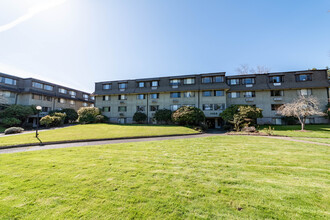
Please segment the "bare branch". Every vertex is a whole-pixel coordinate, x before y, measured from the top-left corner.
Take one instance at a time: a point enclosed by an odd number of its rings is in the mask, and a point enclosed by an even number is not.
[[[240,67],[236,68],[236,72],[239,74],[249,74],[249,65],[247,64],[241,64]]]
[[[301,123],[302,129],[300,130],[304,130],[304,128],[305,122],[307,117],[318,115],[322,116],[326,114],[319,109],[319,102],[317,98],[312,96],[307,97],[303,96],[300,96],[299,98],[295,100],[291,103],[287,103],[281,106],[277,111],[277,113],[281,114],[281,115],[290,117],[291,116],[298,118],[299,122]]]

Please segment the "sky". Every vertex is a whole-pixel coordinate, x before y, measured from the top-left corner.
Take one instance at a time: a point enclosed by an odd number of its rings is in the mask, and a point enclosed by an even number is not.
[[[111,0],[0,0],[0,72],[25,77],[32,77],[93,93],[95,82],[128,79],[216,72],[225,72],[229,75],[237,74],[236,68],[243,64],[247,64],[251,67],[262,66],[269,68],[271,72],[303,70],[311,68],[324,68],[330,65],[330,0],[278,0],[274,1],[260,0]]]

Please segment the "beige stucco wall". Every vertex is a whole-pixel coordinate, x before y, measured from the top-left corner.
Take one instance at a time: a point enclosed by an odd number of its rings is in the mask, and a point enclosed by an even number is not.
[[[199,96],[197,91],[193,91],[195,92],[195,97],[185,98],[182,92],[180,98],[171,98],[169,93],[159,93],[159,99],[151,99],[148,93],[148,98],[141,100],[137,99],[137,94],[127,95],[127,100],[118,100],[118,95],[111,95],[109,101],[103,101],[103,96],[96,96],[96,107],[100,108],[107,107],[111,107],[111,112],[103,112],[104,115],[110,118],[110,121],[116,123],[120,117],[127,119],[127,123],[133,123],[132,117],[136,111],[136,106],[145,106],[144,114],[148,112],[148,116],[149,122],[154,116],[154,112],[149,110],[151,105],[158,105],[160,109],[167,108],[165,109],[170,109],[172,105],[193,105],[202,109],[202,104],[226,104],[226,95],[220,96],[203,97],[200,91]],[[204,111],[206,117],[219,117],[221,110],[215,111]],[[127,106],[127,112],[118,112],[118,106]],[[200,106],[198,106],[198,96],[200,100]],[[119,114],[122,113],[122,116]]]

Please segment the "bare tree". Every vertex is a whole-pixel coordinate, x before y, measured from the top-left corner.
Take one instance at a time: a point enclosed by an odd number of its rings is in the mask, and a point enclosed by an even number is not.
[[[251,73],[254,74],[259,74],[268,73],[270,72],[270,68],[263,66],[259,66],[259,65],[255,68],[250,68],[248,64],[241,64],[237,69],[236,67],[236,72],[239,74],[244,74],[242,75]]]
[[[269,68],[265,66],[259,66],[259,65],[254,69],[253,67],[251,70],[252,73],[257,74],[261,74],[268,73],[270,72],[270,68]]]
[[[249,65],[247,64],[241,64],[240,67],[236,68],[236,72],[239,74],[249,74],[250,70]]]
[[[281,114],[281,115],[290,117],[291,116],[298,118],[299,121],[301,125],[301,130],[304,130],[305,125],[307,117],[311,116],[318,115],[322,116],[325,115],[319,108],[319,102],[317,98],[311,96],[307,97],[303,96],[300,96],[299,98],[295,100],[291,103],[287,103],[281,106],[277,111],[277,113]]]

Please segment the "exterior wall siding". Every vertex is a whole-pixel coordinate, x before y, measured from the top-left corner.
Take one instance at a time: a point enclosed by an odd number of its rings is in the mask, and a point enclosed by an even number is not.
[[[125,123],[134,123],[132,118],[137,109],[136,106],[145,106],[145,112],[148,117],[148,122],[151,123],[155,112],[150,110],[150,105],[158,105],[160,109],[171,109],[171,105],[193,105],[203,110],[205,114],[206,118],[219,118],[219,114],[224,110],[204,110],[202,105],[222,104],[226,107],[235,104],[241,104],[254,105],[259,108],[263,109],[263,118],[257,121],[260,124],[274,124],[276,119],[282,118],[277,114],[275,110],[272,110],[272,105],[277,105],[291,102],[299,96],[297,90],[304,89],[308,89],[312,91],[312,95],[318,98],[322,109],[324,109],[329,100],[329,96],[330,84],[327,78],[325,70],[308,71],[288,72],[252,75],[230,76],[226,78],[224,73],[202,74],[183,76],[166,77],[147,79],[102,82],[96,83],[95,90],[95,97],[96,107],[102,108],[105,107],[111,107],[110,112],[103,112],[103,114],[110,118],[110,122],[117,123],[120,118],[125,118]],[[170,86],[170,79],[182,79],[185,78],[195,78],[195,85],[188,85]],[[214,83],[206,84],[202,83],[202,78],[206,76],[224,76],[224,83]],[[295,82],[298,74],[312,74],[312,81],[304,82]],[[224,96],[203,96],[203,91],[212,91],[212,95],[215,90],[223,90]],[[279,75],[284,78],[283,82],[277,84],[270,81],[270,77]],[[254,78],[254,84],[250,85],[243,85],[242,82],[244,78]],[[326,123],[329,121],[321,117],[314,117],[313,123]],[[226,81],[237,77],[240,81],[239,85],[231,85]],[[283,96],[271,96],[271,90],[283,90]],[[245,98],[242,93],[249,91],[255,91],[255,97]],[[154,80],[160,81],[158,88],[151,88],[149,82]],[[192,91],[196,96],[187,98],[182,94],[186,91]],[[170,98],[171,92],[181,92],[181,98]],[[228,95],[232,92],[240,92],[240,98],[232,98]],[[123,90],[118,89],[118,83],[127,83],[127,88]],[[142,81],[146,82],[146,88],[137,88],[137,83]],[[102,90],[102,84],[111,84],[112,88],[109,90]],[[127,106],[127,112],[118,112],[118,106]],[[150,93],[159,93],[159,99],[153,99],[150,98]],[[120,94],[127,94],[127,100],[117,100]],[[142,100],[137,99],[137,94],[147,94],[146,98]],[[103,101],[104,94],[110,96],[110,100]]]

